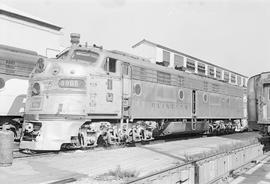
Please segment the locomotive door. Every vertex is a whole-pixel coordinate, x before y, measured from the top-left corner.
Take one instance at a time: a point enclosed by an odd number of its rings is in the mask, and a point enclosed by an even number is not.
[[[192,90],[192,95],[191,99],[192,98],[191,102],[192,110],[192,115],[191,124],[191,128],[192,130],[196,130],[196,121],[197,123],[196,116],[196,90]]]
[[[194,90],[192,90],[192,103],[191,101],[192,105],[192,116],[196,116],[196,91]]]
[[[131,68],[129,63],[127,63],[123,62],[122,65],[122,113],[123,117],[129,117],[130,115],[131,97],[131,78]]]
[[[270,120],[270,84],[264,84],[263,89],[264,102],[263,105],[262,109],[263,111],[263,119],[266,120]]]

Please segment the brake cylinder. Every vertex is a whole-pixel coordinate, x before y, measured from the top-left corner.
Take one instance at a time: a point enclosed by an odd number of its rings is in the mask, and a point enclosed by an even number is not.
[[[0,167],[3,167],[12,165],[13,159],[13,146],[14,136],[12,131],[6,130],[8,129],[7,125],[3,125],[2,131],[0,131]]]

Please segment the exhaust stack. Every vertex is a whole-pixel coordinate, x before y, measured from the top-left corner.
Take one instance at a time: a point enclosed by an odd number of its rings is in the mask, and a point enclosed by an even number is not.
[[[78,45],[80,42],[80,34],[76,33],[71,33],[70,36],[71,40],[71,44],[74,45]]]

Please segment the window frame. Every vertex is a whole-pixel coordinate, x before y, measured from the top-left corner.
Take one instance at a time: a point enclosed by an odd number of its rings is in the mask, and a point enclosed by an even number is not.
[[[117,73],[118,69],[117,71],[117,62],[118,60],[111,57],[106,57],[105,59],[104,70],[108,73]],[[114,61],[114,71],[111,71],[110,69],[110,65],[111,61]]]
[[[195,72],[196,70],[195,60],[193,60],[189,58],[187,58],[186,65],[187,70],[191,72]]]
[[[198,62],[197,66],[197,70],[198,74],[202,74],[205,75],[206,71],[206,65],[203,63]]]
[[[209,65],[208,66],[208,76],[213,77],[215,76],[215,71],[213,66]]]
[[[230,77],[229,72],[225,71],[224,71],[223,75],[223,79],[225,82],[229,82],[230,81]]]
[[[216,73],[215,71],[216,75],[217,80],[218,79],[222,79],[222,70],[220,69],[216,69]],[[218,75],[217,76],[217,74],[218,74]]]
[[[165,66],[169,66],[170,64],[170,60],[171,56],[170,58],[171,53],[169,51],[163,50],[162,55],[162,62],[163,62]],[[168,62],[167,60],[168,58]]]
[[[180,55],[176,54],[174,54],[174,66],[177,67],[183,67],[184,65],[184,57]],[[177,59],[178,57],[178,61]]]
[[[96,52],[94,52],[90,50],[76,49],[77,50],[73,50],[72,55],[71,53],[70,59],[74,60],[79,61],[85,62],[91,64],[91,65],[96,63],[98,60],[100,56],[100,54]],[[80,53],[79,52],[83,53],[83,52],[87,54],[91,54],[90,55],[85,57],[88,58],[94,58],[93,55],[96,55],[95,61],[83,59],[81,58],[76,58],[76,56],[81,56],[76,53]],[[63,56],[62,54],[61,56]],[[68,58],[68,55],[67,56]]]
[[[230,81],[231,83],[235,84],[237,79],[236,75],[232,73],[231,72]]]

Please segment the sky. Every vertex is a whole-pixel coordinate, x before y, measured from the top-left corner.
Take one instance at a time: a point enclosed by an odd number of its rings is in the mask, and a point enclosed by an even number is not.
[[[64,28],[63,31],[64,35],[61,43],[63,47],[69,46],[70,41],[69,36],[71,32],[81,33],[81,42],[87,42],[91,44],[101,45],[107,49],[120,50],[128,52],[132,52],[131,46],[144,39],[154,42],[226,68],[244,75],[251,76],[261,72],[270,70],[270,1],[256,0],[145,0],[0,0],[0,2],[19,10],[56,24]]]

